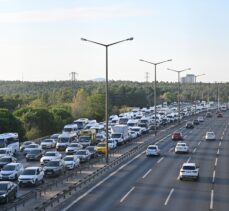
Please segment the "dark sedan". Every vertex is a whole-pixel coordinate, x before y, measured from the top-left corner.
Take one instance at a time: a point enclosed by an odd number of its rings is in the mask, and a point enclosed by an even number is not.
[[[0,183],[0,203],[7,203],[11,200],[12,200],[16,199],[17,195],[17,185],[15,183],[8,181],[3,181],[1,182]]]

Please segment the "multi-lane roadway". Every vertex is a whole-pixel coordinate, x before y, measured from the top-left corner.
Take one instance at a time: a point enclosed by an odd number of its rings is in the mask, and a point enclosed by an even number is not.
[[[139,154],[122,166],[89,188],[83,193],[78,193],[62,205],[64,211],[71,211],[78,210],[87,211],[96,210],[100,211],[115,210],[120,210],[131,211],[138,210],[151,211],[174,210],[178,211],[189,210],[201,211],[206,210],[229,211],[229,205],[229,138],[228,113],[224,113],[224,118],[219,118],[215,117],[205,119],[205,121],[193,129],[186,129],[181,125],[180,129],[183,133],[185,141],[189,145],[190,151],[188,154],[175,154],[174,149],[176,142],[171,140],[171,136],[167,135],[155,143],[157,143],[161,150],[161,157],[146,158],[144,151]],[[194,162],[198,164],[200,168],[200,176],[198,181],[179,181],[179,172],[181,165],[185,162]],[[205,133],[210,130],[216,133],[217,140],[213,141],[205,141],[204,137]]]

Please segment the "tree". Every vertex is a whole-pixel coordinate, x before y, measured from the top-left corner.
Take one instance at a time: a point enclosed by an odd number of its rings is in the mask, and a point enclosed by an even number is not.
[[[76,94],[76,95],[73,99],[72,110],[72,114],[74,118],[87,117],[88,115],[88,96],[84,89],[79,89]]]
[[[18,133],[20,138],[24,138],[25,132],[25,130],[23,126],[23,123],[18,119],[7,109],[0,109],[0,133],[12,132],[16,132]]]

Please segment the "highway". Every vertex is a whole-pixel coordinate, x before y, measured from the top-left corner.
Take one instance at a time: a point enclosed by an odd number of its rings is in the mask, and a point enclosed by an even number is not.
[[[224,113],[224,118],[209,118],[193,129],[182,128],[183,135],[190,148],[190,154],[175,154],[174,149],[176,142],[171,140],[171,137],[166,136],[161,141],[157,142],[160,148],[162,153],[160,157],[147,158],[143,152],[138,155],[103,179],[86,190],[73,196],[70,200],[66,201],[64,205],[66,211],[80,210],[84,211],[95,210],[103,211],[112,210],[142,210],[146,211],[179,210],[196,210],[194,211],[212,210],[229,211],[229,202],[228,198],[229,192],[229,169],[228,165],[229,161],[228,124],[229,113]],[[200,167],[200,177],[198,181],[180,181],[178,176],[181,165],[185,162],[196,162]],[[216,133],[217,141],[204,141],[205,132],[212,129]]]

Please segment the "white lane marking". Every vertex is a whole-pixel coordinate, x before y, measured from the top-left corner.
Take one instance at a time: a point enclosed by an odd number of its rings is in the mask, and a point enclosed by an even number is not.
[[[180,178],[180,176],[178,174],[177,180],[181,179]]]
[[[79,201],[85,197],[94,190],[105,182],[110,178],[117,173],[122,169],[138,158],[143,154],[146,152],[144,150],[143,152],[139,154],[133,158],[125,164],[120,167],[115,171],[111,173],[105,178],[99,182],[83,194],[77,198],[65,208],[62,209],[62,211],[66,211]]]
[[[215,181],[215,178],[216,172],[214,169],[213,174],[212,183],[216,182]]]
[[[120,201],[121,204],[128,196],[135,188],[135,186],[133,187],[124,195]]]
[[[193,151],[193,153],[195,153],[197,149],[196,147]]]
[[[215,161],[215,166],[217,166],[218,160],[218,158],[216,158]]]
[[[219,155],[219,150],[218,148],[217,155]]]
[[[221,146],[221,140],[219,143],[219,146]]]
[[[199,141],[198,145],[202,144],[201,143],[201,141]]]
[[[152,170],[153,169],[149,169],[142,177],[143,180]]]
[[[161,157],[157,162],[159,164],[164,158],[165,157]]]
[[[171,136],[171,134],[170,134],[165,137],[161,139],[155,143],[156,145],[163,141],[167,138]]]
[[[223,140],[223,136],[221,136],[221,140]]]
[[[189,157],[186,162],[189,163],[191,159],[191,157]]]
[[[170,191],[170,192],[164,204],[166,206],[168,203],[174,191],[174,189],[173,187]]]
[[[171,147],[169,150],[169,152],[173,151],[174,147]]]
[[[211,190],[211,197],[210,206],[210,210],[213,210],[213,206],[214,194],[214,190]]]

